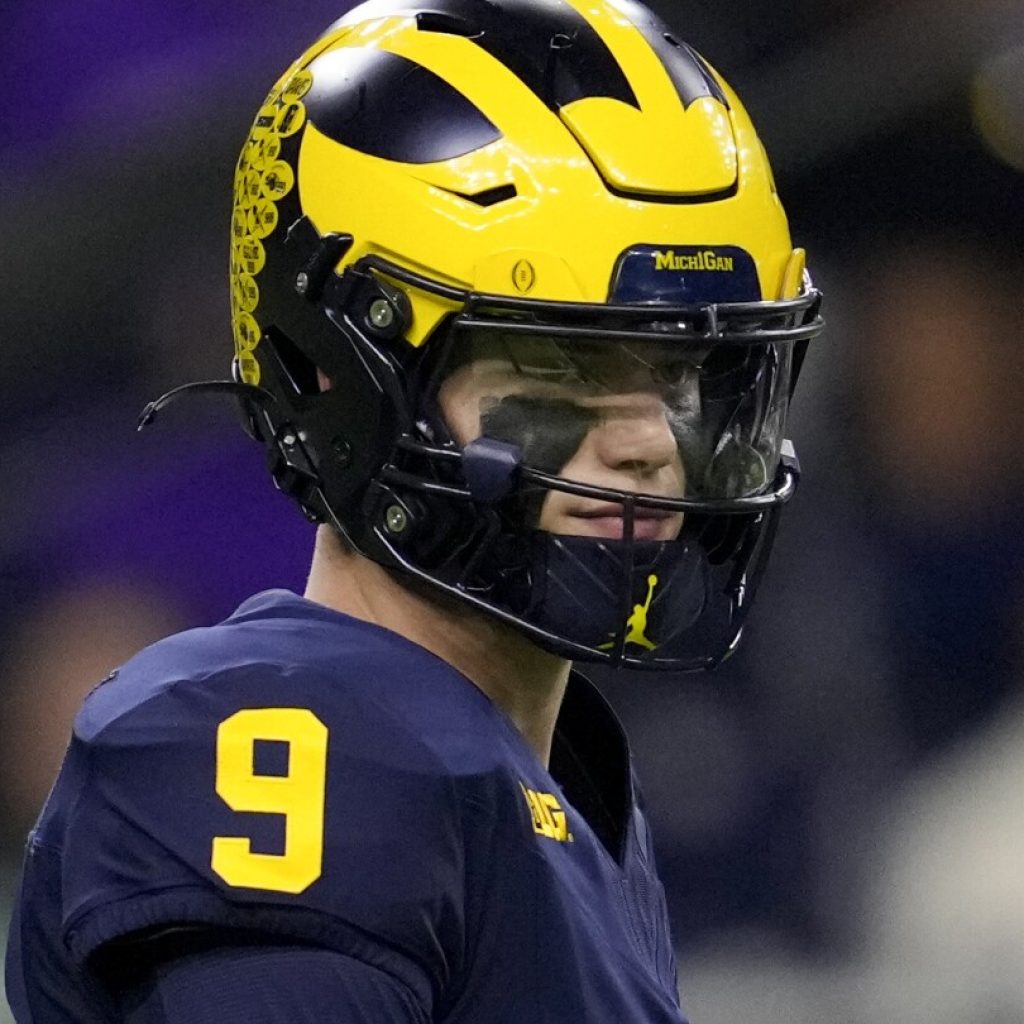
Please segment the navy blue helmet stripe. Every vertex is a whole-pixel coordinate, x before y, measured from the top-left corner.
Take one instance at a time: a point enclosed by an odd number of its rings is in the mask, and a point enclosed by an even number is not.
[[[501,132],[470,100],[428,69],[405,58],[383,50],[344,48],[322,54],[309,65],[314,84],[304,101],[309,121],[326,136],[355,150],[380,158],[415,164],[447,160],[472,152],[501,138]]]
[[[547,0],[544,4],[523,0],[437,0],[427,3],[422,0],[389,0],[387,8],[424,14],[419,20],[420,30],[446,32],[467,37],[511,70],[553,111],[586,97],[614,98],[638,108],[638,102],[629,81],[605,42],[581,14],[563,0]]]
[[[367,154],[408,163],[426,163],[455,158],[501,139],[501,132],[470,100],[424,66],[383,50],[343,49],[326,52],[310,64],[315,83],[305,102],[310,121],[328,137]],[[419,31],[455,34],[466,37],[514,72],[552,111],[587,97],[613,98],[639,108],[634,91],[612,52],[597,31],[564,0],[441,0],[386,0],[386,10],[416,14]],[[710,96],[729,106],[720,87],[699,55],[674,37],[663,22],[644,7],[622,0],[623,10],[662,61],[685,108],[698,98]],[[372,5],[363,5],[363,13],[372,13]]]
[[[682,43],[681,48],[687,52],[694,63],[700,71],[707,85],[710,95],[730,110],[730,104],[720,84],[714,77],[709,67],[700,54],[695,51],[688,44]]]
[[[728,108],[729,104],[721,88],[700,56],[672,33],[666,23],[645,7],[630,0],[620,0],[619,6],[660,58],[668,73],[685,108],[699,98],[712,97]]]

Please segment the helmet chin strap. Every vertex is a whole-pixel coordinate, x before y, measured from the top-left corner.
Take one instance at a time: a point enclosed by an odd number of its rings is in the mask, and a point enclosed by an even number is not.
[[[275,427],[268,413],[268,408],[280,404],[274,394],[261,387],[238,381],[217,380],[188,383],[172,389],[146,405],[140,414],[137,427],[139,431],[152,424],[161,410],[185,395],[208,394],[232,395],[240,399],[247,421],[246,431],[256,439],[266,444],[269,452],[269,468],[278,488],[296,499],[310,521],[321,521],[323,515],[310,502],[316,497],[326,507],[322,491],[322,481],[306,449],[302,432],[287,423]],[[257,413],[262,414],[264,424],[257,422]]]
[[[213,380],[209,381],[191,382],[177,387],[165,393],[145,406],[140,414],[137,427],[139,431],[152,424],[160,411],[186,394],[228,394],[254,402],[262,409],[269,405],[277,404],[277,399],[270,391],[251,384],[230,380]]]

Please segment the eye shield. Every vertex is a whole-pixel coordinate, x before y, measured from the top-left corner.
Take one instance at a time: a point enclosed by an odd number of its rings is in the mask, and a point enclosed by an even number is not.
[[[444,460],[487,461],[495,449],[476,443],[481,438],[504,446],[493,467],[471,474],[491,481],[485,490],[496,496],[508,491],[492,483],[502,461],[511,487],[513,476],[535,486],[643,508],[723,514],[747,512],[785,502],[795,490],[796,472],[783,456],[784,429],[790,395],[809,340],[821,332],[820,295],[806,279],[803,294],[791,300],[693,304],[590,304],[471,294],[434,281],[375,257],[362,260],[367,270],[460,303],[462,309],[451,318],[421,398],[435,411],[447,403],[453,440],[461,443],[433,446],[407,439],[399,447]],[[595,485],[559,475],[588,434],[617,420],[620,427],[643,418],[648,429],[653,414],[673,438],[686,480],[682,493],[654,493]],[[413,482],[401,472],[403,485]]]
[[[463,445],[481,436],[519,447],[526,467],[573,480],[573,471],[563,473],[588,439],[591,467],[599,476],[652,481],[659,496],[670,498],[725,500],[755,495],[771,483],[779,464],[792,368],[792,346],[780,343],[715,348],[700,341],[681,341],[668,335],[625,340],[532,333],[521,335],[502,327],[456,329],[435,402],[456,437]]]

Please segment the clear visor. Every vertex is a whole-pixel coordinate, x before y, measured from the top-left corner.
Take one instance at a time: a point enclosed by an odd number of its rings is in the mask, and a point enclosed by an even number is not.
[[[436,392],[437,407],[455,441],[463,446],[481,435],[518,446],[527,466],[578,483],[664,498],[726,500],[756,495],[771,486],[779,465],[787,410],[792,361],[792,342],[706,344],[667,337],[625,341],[526,334],[487,327],[456,328]]]

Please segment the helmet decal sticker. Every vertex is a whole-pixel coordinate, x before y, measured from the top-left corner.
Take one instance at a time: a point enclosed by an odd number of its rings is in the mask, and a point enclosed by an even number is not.
[[[536,282],[536,272],[532,262],[521,258],[515,265],[513,269],[513,283],[517,291],[523,294],[527,294],[531,292]]]
[[[279,160],[264,172],[261,181],[261,195],[276,202],[285,197],[291,190],[295,182],[294,172],[287,162]]]
[[[281,140],[279,135],[271,134],[252,139],[248,145],[247,159],[250,170],[258,176],[279,158],[281,146]]]
[[[242,312],[251,313],[255,310],[259,300],[259,289],[254,278],[247,274],[242,273],[235,276],[232,285],[233,293],[232,297],[236,308]]]
[[[648,614],[653,599],[654,591],[659,581],[657,575],[651,574],[647,579],[648,589],[646,598],[643,604],[634,605],[633,612],[627,621],[627,632],[624,643],[641,646],[648,650],[655,650],[657,645],[646,636]]]
[[[252,315],[246,312],[241,312],[236,315],[235,328],[235,337],[239,355],[251,357],[252,352],[260,340],[260,328]]]
[[[290,76],[281,88],[273,91],[257,115],[238,162],[235,179],[235,207],[232,217],[231,287],[232,319],[238,375],[243,382],[256,385],[260,382],[260,365],[254,353],[263,331],[254,314],[259,302],[260,290],[256,279],[266,265],[265,241],[277,229],[280,218],[277,204],[293,191],[295,184],[295,173],[291,164],[281,157],[283,139],[297,136],[306,121],[306,110],[302,100],[312,86],[313,76],[308,69],[300,69]]]
[[[278,208],[272,199],[262,199],[249,209],[246,222],[247,233],[253,235],[257,238],[264,239],[270,235],[276,227],[278,222]]]
[[[650,651],[656,650],[658,645],[650,640],[647,636],[648,615],[653,601],[654,591],[660,581],[657,575],[652,574],[647,577],[647,592],[645,601],[641,604],[634,604],[632,612],[626,622],[626,634],[624,638],[624,644],[632,644]],[[604,644],[600,645],[599,649],[608,650],[614,648],[614,639]]]
[[[280,108],[275,119],[274,130],[278,138],[287,138],[299,131],[305,119],[305,108],[302,103],[293,101]]]
[[[313,75],[309,69],[300,69],[293,74],[281,91],[281,99],[284,103],[289,105],[297,103],[307,95],[313,83]]]
[[[241,198],[244,210],[259,200],[264,166],[250,166],[242,180],[240,200]]]
[[[694,254],[677,254],[672,248],[666,251],[656,250],[654,254],[655,271],[707,270],[733,273],[735,260],[733,256],[721,256],[712,249],[703,250]]]
[[[681,305],[691,303],[756,301],[762,297],[755,263],[749,253],[735,246],[715,245],[635,245],[620,256],[612,281],[610,301],[627,303],[652,302]]]
[[[238,267],[244,272],[252,276],[259,274],[265,265],[265,249],[261,241],[252,235],[247,234],[236,250],[236,258]]]

